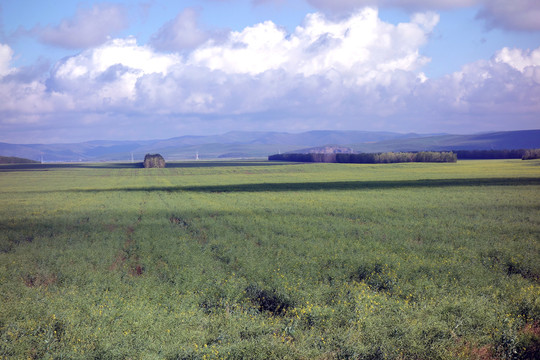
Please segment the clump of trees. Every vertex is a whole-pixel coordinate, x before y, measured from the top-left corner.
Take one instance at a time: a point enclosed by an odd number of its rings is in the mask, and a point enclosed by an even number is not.
[[[273,161],[315,162],[336,163],[390,163],[413,162],[457,162],[457,155],[452,152],[419,152],[415,153],[409,152],[386,152],[384,153],[365,153],[355,154],[339,153],[335,154],[329,153],[320,153],[298,154],[291,153],[271,155],[268,159]]]
[[[146,154],[143,163],[144,168],[165,168],[166,164],[164,158],[159,154]]]
[[[523,160],[540,159],[540,149],[528,149],[530,150],[525,150],[525,151],[522,157],[522,161]]]

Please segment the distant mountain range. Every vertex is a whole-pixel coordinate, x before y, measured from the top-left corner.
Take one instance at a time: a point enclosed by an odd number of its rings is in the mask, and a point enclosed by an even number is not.
[[[94,141],[66,144],[18,144],[0,143],[0,155],[20,157],[44,162],[99,161],[141,161],[146,153],[159,153],[167,160],[194,160],[198,155],[198,159],[239,158],[265,158],[269,155],[281,152],[308,152],[309,148],[325,146],[341,146],[350,148],[357,152],[413,151],[486,150],[540,148],[540,130],[525,130],[485,133],[470,135],[426,134],[355,131],[312,131],[300,133],[268,132],[245,132],[241,131],[231,132],[222,135],[202,136],[184,136],[161,140],[127,141]]]

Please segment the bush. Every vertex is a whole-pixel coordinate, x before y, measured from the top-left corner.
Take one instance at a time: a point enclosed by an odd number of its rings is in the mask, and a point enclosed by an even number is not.
[[[350,275],[350,279],[359,282],[365,282],[372,290],[379,291],[391,291],[396,280],[391,276],[390,269],[386,266],[379,262],[369,264],[362,264]]]
[[[260,288],[257,284],[252,284],[247,287],[245,291],[247,296],[251,302],[257,306],[261,311],[267,311],[274,315],[281,315],[294,305],[288,297],[273,290],[268,290]]]

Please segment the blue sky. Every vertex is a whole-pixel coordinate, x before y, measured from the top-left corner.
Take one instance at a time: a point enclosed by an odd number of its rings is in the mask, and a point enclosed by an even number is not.
[[[439,132],[459,133],[540,128],[540,21],[540,1],[534,0],[297,0],[108,1],[78,1],[2,0],[0,4],[0,141],[14,143],[73,142],[98,139],[153,139],[186,135],[217,134],[235,130],[262,130],[295,132],[318,129],[387,131],[428,133]]]

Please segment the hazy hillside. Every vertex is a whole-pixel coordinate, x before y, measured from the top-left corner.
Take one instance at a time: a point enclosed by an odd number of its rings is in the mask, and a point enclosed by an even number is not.
[[[18,144],[0,143],[0,155],[26,158],[39,161],[43,158],[44,162],[59,161],[130,161],[132,157],[136,161],[141,161],[146,153],[160,153],[168,160],[196,159],[197,153],[200,159],[235,158],[265,158],[269,155],[282,152],[301,151],[307,148],[329,146],[342,146],[351,148],[358,152],[409,151],[434,150],[455,150],[540,148],[540,130],[499,132],[469,135],[460,135],[406,134],[387,132],[345,131],[312,131],[294,134],[282,132],[247,132],[237,131],[220,135],[204,136],[184,136],[167,139],[136,141],[94,141],[66,144]]]
[[[295,134],[280,132],[247,132],[237,131],[220,135],[202,136],[185,136],[166,139],[143,141],[94,141],[71,144],[31,144],[27,145],[17,144],[0,143],[0,154],[7,156],[18,156],[38,160],[43,157],[44,161],[126,161],[130,160],[132,155],[136,161],[141,161],[146,153],[160,153],[169,160],[194,159],[198,153],[200,159],[219,158],[266,157],[270,154],[297,150],[304,147],[325,145],[329,144],[373,142],[421,135],[408,135],[386,132],[345,131],[312,131]]]
[[[396,151],[410,151],[433,150],[439,151],[458,150],[487,150],[510,149],[521,149],[536,148],[540,147],[540,130],[526,130],[522,131],[499,132],[468,135],[448,135],[432,136],[403,139],[396,139],[378,142],[373,144],[354,144],[350,146],[356,151],[369,152]]]
[[[22,158],[16,157],[12,157],[0,156],[0,164],[23,164],[34,163],[38,163],[38,162],[33,160]]]

